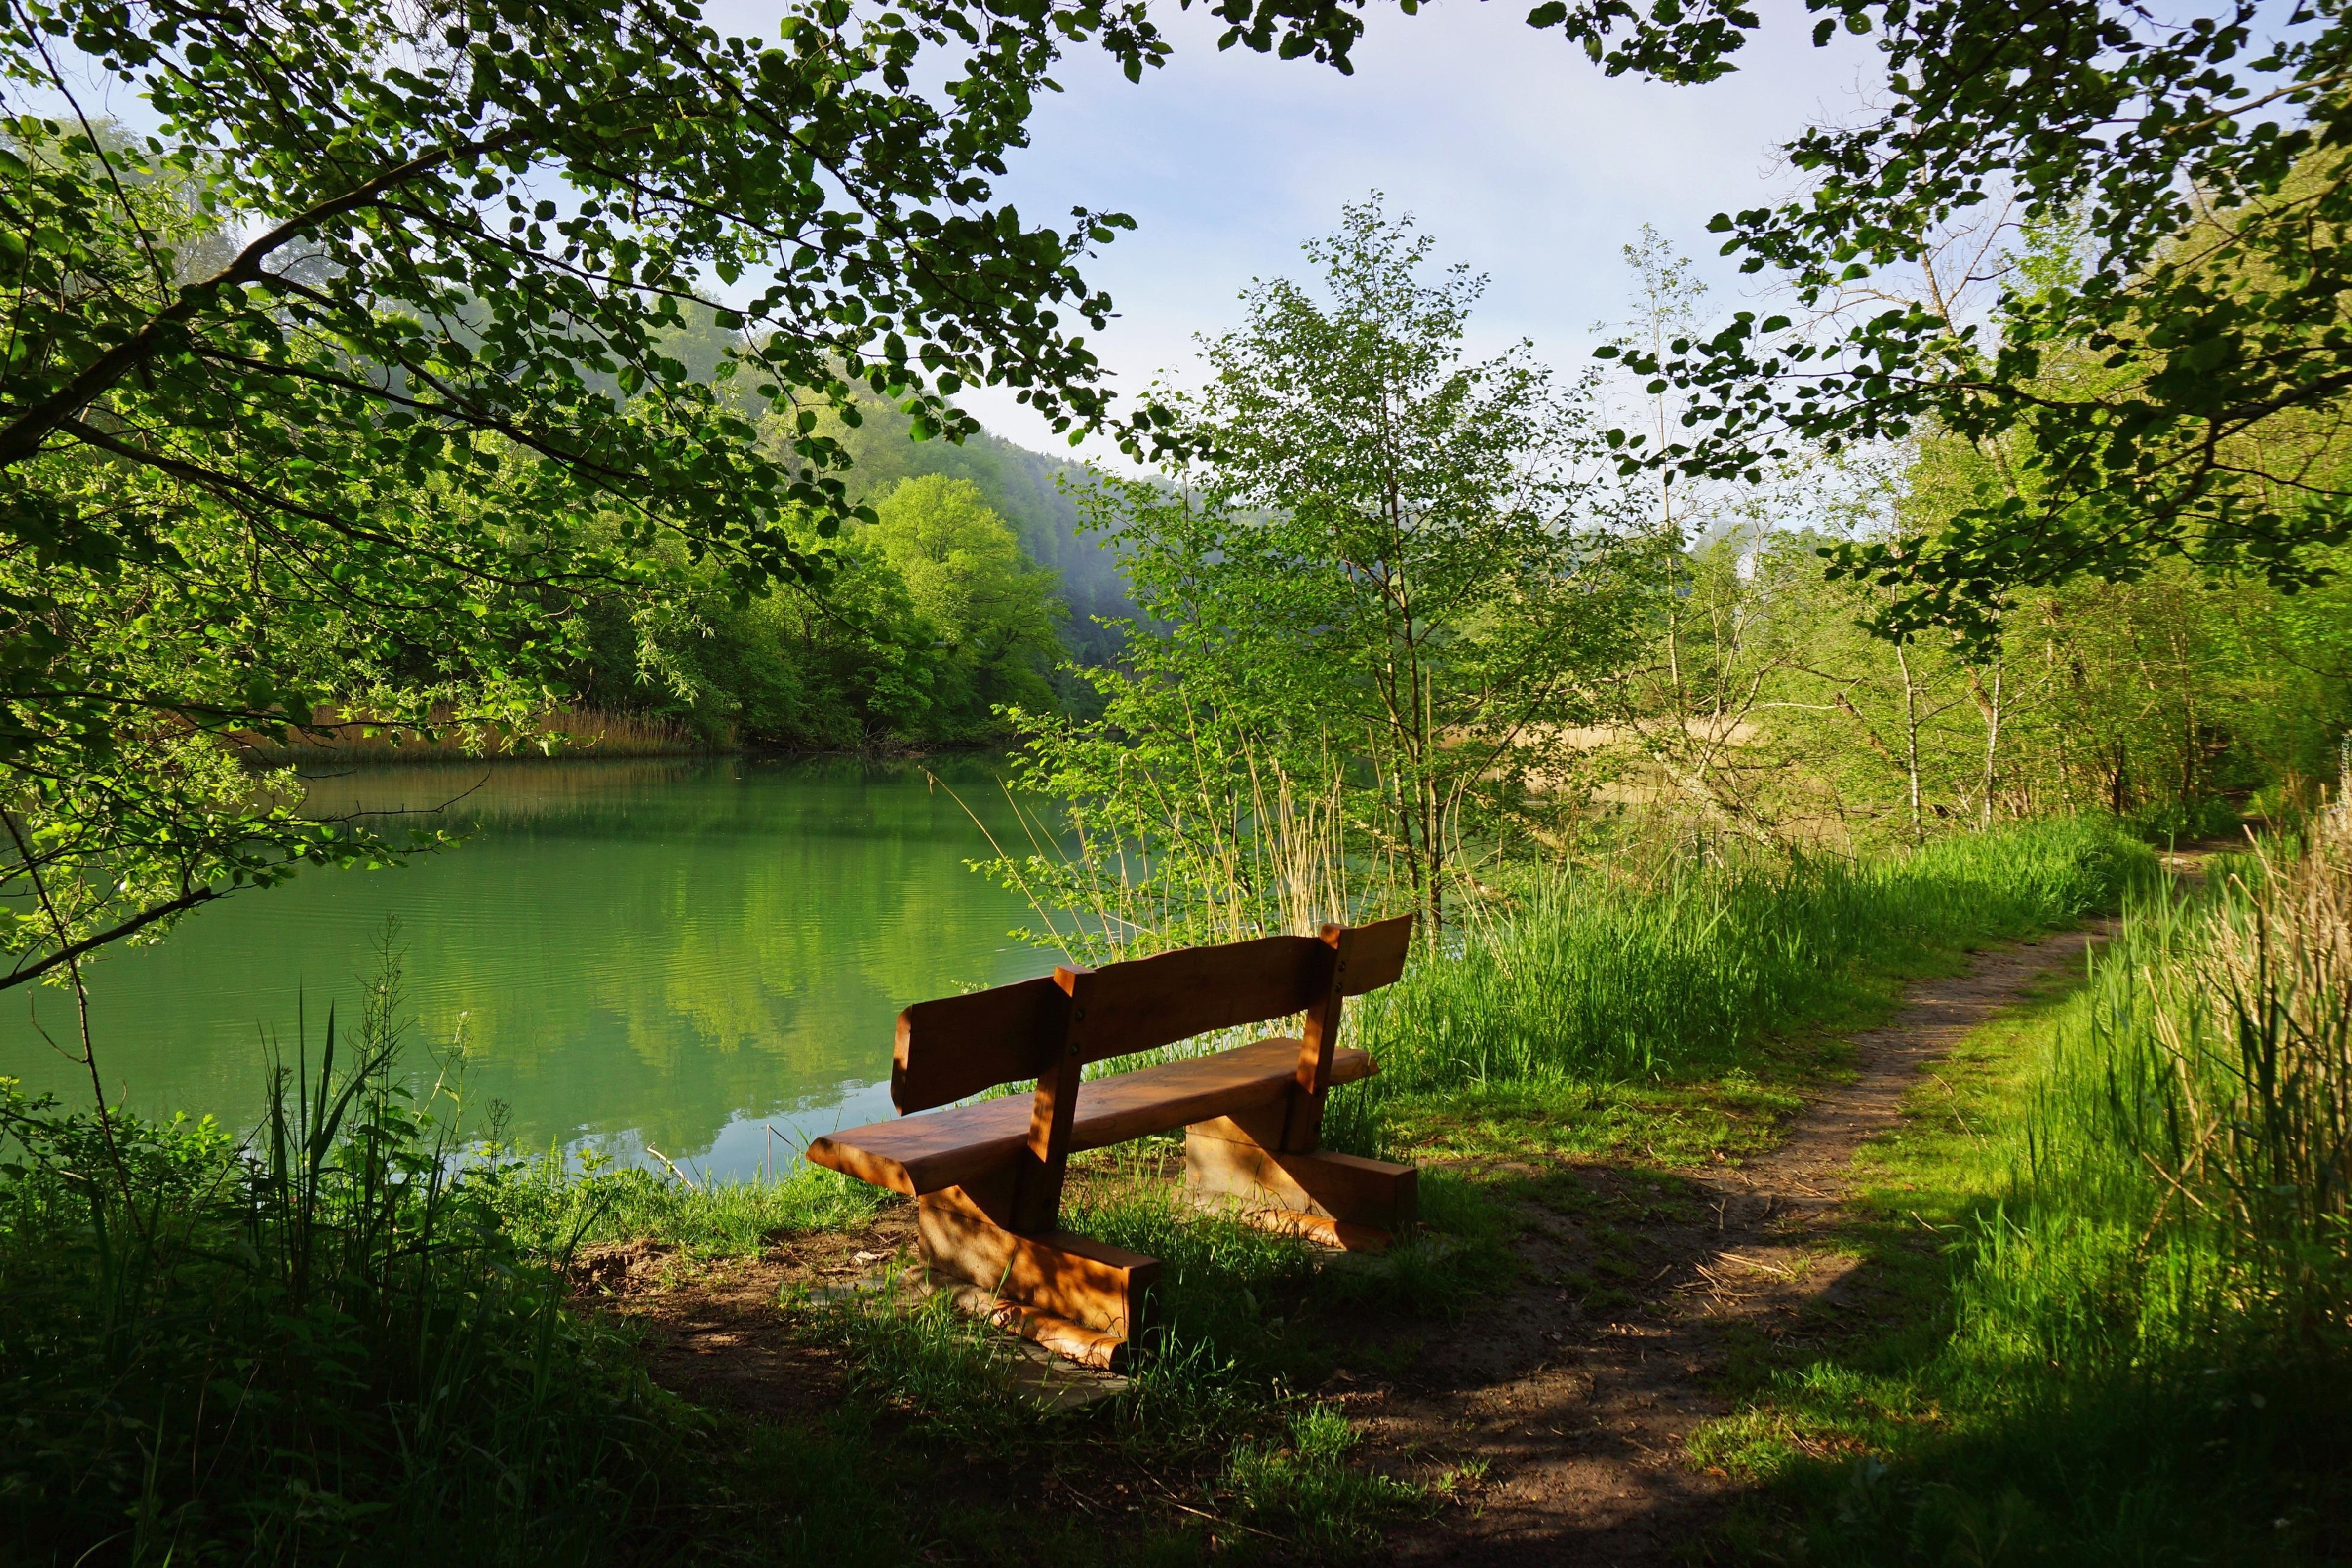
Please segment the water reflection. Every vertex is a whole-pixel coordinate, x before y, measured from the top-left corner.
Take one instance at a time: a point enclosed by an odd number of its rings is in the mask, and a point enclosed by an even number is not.
[[[796,1137],[888,1112],[884,1094],[896,1011],[911,1000],[1044,972],[1052,958],[1009,937],[1028,911],[964,866],[989,847],[964,806],[913,767],[835,760],[769,763],[724,760],[362,769],[316,782],[319,810],[438,811],[431,820],[471,834],[464,845],[397,870],[304,873],[288,885],[198,912],[160,947],[110,955],[91,970],[93,1026],[105,1071],[140,1109],[207,1110],[240,1122],[254,1114],[265,1031],[291,1041],[299,1003],[315,1037],[330,1000],[352,1009],[385,917],[398,917],[415,1025],[412,1067],[420,1080],[436,1071],[433,1049],[462,1039],[467,1102],[506,1101],[516,1134],[537,1142],[597,1141],[631,1158],[644,1146],[738,1174],[761,1163],[771,1124]],[[60,991],[13,996],[0,1031],[0,1071],[71,1098],[80,1079],[38,1039],[26,1007],[62,1038],[72,1007]],[[936,769],[999,837],[1017,829],[989,763],[967,759]]]

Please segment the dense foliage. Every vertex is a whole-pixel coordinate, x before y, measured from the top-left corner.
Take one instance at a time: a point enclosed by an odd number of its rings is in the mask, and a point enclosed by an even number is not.
[[[1600,757],[1614,771],[1595,793],[1601,816],[1633,815],[1685,836],[1736,837],[1762,844],[1919,842],[1967,826],[2073,810],[2111,811],[2156,838],[2232,834],[2243,811],[2291,817],[2315,803],[2352,717],[2352,609],[2341,584],[2287,597],[2256,582],[2206,585],[2192,571],[2164,567],[2132,584],[2080,583],[2022,593],[1991,644],[1966,647],[1935,636],[1896,641],[1873,635],[1865,623],[1888,606],[1890,589],[1825,578],[1817,551],[1849,536],[1799,531],[1769,535],[1737,528],[1697,542],[1674,560],[1675,612],[1627,678],[1626,720]]]
[[[697,593],[656,622],[613,605],[590,616],[591,647],[572,684],[585,701],[606,710],[673,716],[691,723],[709,744],[848,748],[969,743],[1005,733],[999,708],[1056,709],[1055,673],[1067,654],[1060,631],[1067,623],[1053,572],[1031,563],[1011,525],[983,501],[975,483],[933,474],[904,478],[873,504],[874,523],[853,523],[834,543],[827,571],[814,582],[788,584],[760,598],[738,602],[707,574],[696,575]]]
[[[1654,540],[1649,635],[1614,694],[1615,728],[1599,759],[1613,770],[1596,800],[1698,837],[1730,836],[1769,845],[1922,841],[1958,826],[2102,807],[2158,836],[2231,832],[2242,809],[2290,816],[2312,805],[2352,721],[2352,605],[2339,579],[2289,595],[2253,574],[2210,575],[2188,562],[2154,563],[2127,583],[2081,577],[2057,585],[2011,589],[2006,613],[1969,635],[1893,626],[1906,586],[1823,570],[1823,559],[1903,533],[1932,534],[2001,489],[2007,455],[1946,434],[1877,451],[1792,456],[1754,482],[1643,472],[1626,481],[1622,516]],[[1665,342],[1705,318],[1706,291],[1654,233],[1629,249],[1637,310],[1616,341],[1629,353]],[[1612,417],[1662,433],[1676,427],[1694,397],[1669,385],[1624,377],[1614,388]],[[2336,549],[2308,558],[2333,574],[2347,558]]]
[[[972,483],[987,505],[1012,525],[1028,559],[1056,574],[1059,595],[1070,612],[1062,633],[1076,661],[1089,666],[1116,662],[1124,642],[1116,627],[1104,623],[1134,617],[1136,610],[1113,535],[1090,531],[1075,500],[1086,479],[1087,468],[1077,461],[1031,451],[980,429],[957,442],[911,440],[911,419],[882,400],[866,396],[867,406],[858,426],[842,425],[835,415],[821,420],[855,460],[846,477],[853,494],[872,504],[906,479],[935,474]]]
[[[1841,548],[1843,570],[1900,588],[1882,619],[1891,627],[1951,623],[1982,635],[2015,589],[2084,576],[2129,581],[2171,555],[2210,573],[2249,572],[2288,592],[2326,578],[2352,524],[2352,488],[2324,446],[2352,387],[2343,227],[2352,209],[2342,150],[2347,121],[2346,20],[2332,5],[2270,16],[2252,4],[2226,4],[2175,22],[2100,0],[2046,5],[1811,0],[1821,42],[1838,27],[1879,34],[1888,88],[1884,109],[1851,125],[1811,129],[1786,149],[1807,186],[1788,202],[1715,218],[1727,253],[1781,276],[1807,320],[1739,312],[1727,327],[1633,353],[1640,372],[1696,393],[1680,437],[1628,436],[1629,462],[1664,463],[1689,475],[1735,475],[1796,449],[1942,434],[2007,458],[2000,486],[1927,531]],[[1651,21],[1622,8],[1547,5],[1530,20],[1586,27],[1594,50],[1613,19],[1632,32],[1609,66],[1682,78],[1719,70],[1757,17],[1734,5]],[[2021,237],[2054,243],[2056,265],[2031,266]],[[1961,285],[1988,279],[1996,297],[1979,307]]]
[[[738,605],[831,571],[826,540],[861,510],[838,472],[847,454],[822,420],[858,421],[859,392],[895,400],[919,437],[969,430],[947,399],[967,384],[1007,383],[1065,427],[1104,424],[1096,362],[1075,330],[1108,310],[1076,267],[1125,219],[1079,212],[1066,231],[1026,225],[990,187],[1059,50],[1095,38],[1138,63],[1160,49],[1139,17],[1082,5],[998,16],[952,3],[868,16],[824,3],[791,12],[772,47],[719,35],[687,4],[516,4],[454,10],[302,3],[219,11],[156,0],[131,5],[20,6],[0,26],[6,124],[0,170],[0,278],[14,324],[0,395],[0,467],[7,485],[0,657],[5,668],[9,984],[294,862],[383,854],[359,829],[301,821],[286,795],[254,794],[222,738],[310,720],[323,703],[392,722],[528,719],[561,692],[600,605],[657,621],[701,594]],[[763,279],[715,325],[737,334],[701,376],[668,350],[700,292]],[[152,104],[153,135],[95,122],[81,104],[92,82]]]

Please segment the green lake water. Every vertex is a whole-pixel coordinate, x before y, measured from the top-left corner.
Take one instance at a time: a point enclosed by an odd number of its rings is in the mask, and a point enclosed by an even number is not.
[[[1032,921],[1025,905],[964,865],[991,852],[980,821],[1009,847],[1022,831],[990,764],[968,758],[934,768],[952,795],[915,767],[838,760],[768,762],[720,759],[360,769],[312,784],[320,813],[441,809],[429,820],[469,833],[465,843],[390,870],[304,871],[289,883],[196,911],[158,946],[110,953],[89,970],[93,1035],[106,1079],[136,1110],[207,1111],[242,1127],[257,1114],[269,1033],[291,1047],[299,1006],[315,1052],[330,1002],[352,1017],[387,918],[396,918],[412,1023],[406,1068],[424,1085],[460,1056],[467,1124],[483,1125],[494,1100],[507,1106],[512,1135],[538,1146],[597,1147],[635,1163],[652,1147],[684,1166],[742,1176],[825,1130],[891,1115],[886,1086],[898,1011],[921,998],[1048,972],[1055,957],[1008,934]],[[34,986],[0,1000],[0,1073],[86,1103],[88,1079],[43,1044],[27,1012],[61,1042],[74,1028],[68,994]]]

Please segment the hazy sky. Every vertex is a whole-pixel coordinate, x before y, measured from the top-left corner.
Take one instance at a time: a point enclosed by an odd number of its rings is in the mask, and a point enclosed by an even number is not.
[[[1177,47],[1172,64],[1129,85],[1105,57],[1076,57],[1055,74],[1066,91],[1042,99],[1031,148],[1017,158],[1003,188],[1032,221],[1057,221],[1076,202],[1124,210],[1139,221],[1092,261],[1088,276],[1112,293],[1120,315],[1097,346],[1122,386],[1140,389],[1157,371],[1188,372],[1192,334],[1237,323],[1236,294],[1254,277],[1304,276],[1300,240],[1336,228],[1339,205],[1377,188],[1436,237],[1439,258],[1466,261],[1492,279],[1475,329],[1486,345],[1524,335],[1563,368],[1582,365],[1594,321],[1624,314],[1622,247],[1648,221],[1704,263],[1725,310],[1749,282],[1718,257],[1705,224],[1717,211],[1759,204],[1790,185],[1771,150],[1811,121],[1850,118],[1876,58],[1865,39],[1811,48],[1809,18],[1792,5],[1767,8],[1768,31],[1742,51],[1742,69],[1719,82],[1686,89],[1605,77],[1559,35],[1527,28],[1524,0],[1440,0],[1412,18],[1376,5],[1351,78],[1307,62],[1214,49],[1215,23],[1171,9]],[[1008,395],[982,389],[967,401],[994,430],[1030,446],[1066,449]]]

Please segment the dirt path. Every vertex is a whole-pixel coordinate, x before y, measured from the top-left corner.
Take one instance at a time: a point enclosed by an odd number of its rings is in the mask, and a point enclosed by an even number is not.
[[[2079,963],[2096,932],[2077,931],[1977,956],[1968,974],[1914,984],[1902,1009],[1883,1026],[1856,1036],[1858,1078],[1809,1107],[1769,1155],[1666,1189],[1640,1173],[1586,1168],[1577,1200],[1538,1210],[1538,1230],[1521,1244],[1534,1286],[1477,1310],[1419,1357],[1409,1374],[1349,1397],[1349,1410],[1389,1453],[1487,1465],[1482,1507],[1454,1510],[1392,1542],[1400,1563],[1635,1564],[1689,1561],[1731,1489],[1727,1479],[1694,1471],[1682,1458],[1684,1439],[1696,1425],[1727,1409],[1708,1387],[1743,1340],[1795,1338],[1803,1307],[1867,1310],[1871,1284],[1835,1247],[1831,1227],[1858,1146],[1894,1125],[1922,1069],[2050,970]],[[1614,1258],[1622,1288],[1596,1293],[1587,1272],[1597,1251]]]
[[[1372,1456],[1407,1470],[1483,1462],[1486,1474],[1473,1500],[1391,1538],[1399,1563],[1647,1565],[1693,1561],[1734,1489],[1728,1479],[1694,1470],[1682,1457],[1692,1427],[1728,1408],[1711,1390],[1729,1358],[1763,1340],[1786,1347],[1821,1331],[1821,1311],[1870,1314],[1876,1287],[1856,1258],[1838,1252],[1832,1227],[1859,1145],[1894,1126],[1922,1070],[2046,973],[2080,962],[2097,932],[2079,931],[1978,955],[1966,975],[1916,984],[1885,1026],[1854,1036],[1856,1077],[1800,1114],[1777,1149],[1741,1166],[1664,1179],[1637,1169],[1583,1165],[1541,1173],[1547,1203],[1528,1206],[1532,1229],[1518,1241],[1530,1283],[1432,1331],[1394,1377],[1345,1371],[1317,1394],[1338,1400],[1366,1430]],[[782,1285],[843,1283],[913,1247],[910,1211],[898,1207],[855,1233],[802,1237],[757,1258],[675,1274],[671,1249],[643,1243],[595,1250],[579,1270],[598,1308],[639,1323],[655,1378],[690,1399],[769,1420],[822,1422],[840,1395],[841,1363],[774,1306]]]

